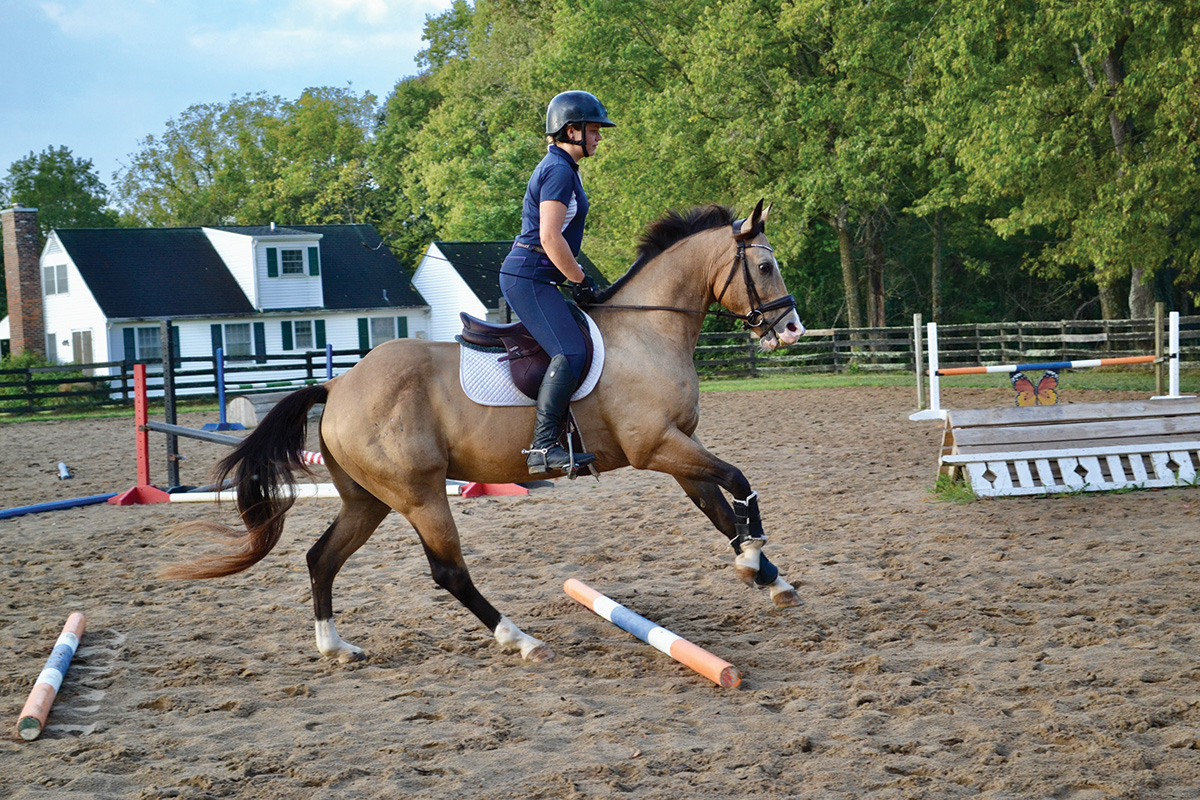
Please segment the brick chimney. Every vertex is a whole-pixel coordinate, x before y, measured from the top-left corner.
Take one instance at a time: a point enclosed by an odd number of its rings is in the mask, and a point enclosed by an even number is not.
[[[37,209],[24,208],[15,203],[13,208],[0,210],[0,229],[3,235],[4,259],[10,326],[11,351],[15,356],[29,350],[45,356],[45,328],[43,310],[39,236],[37,220]]]

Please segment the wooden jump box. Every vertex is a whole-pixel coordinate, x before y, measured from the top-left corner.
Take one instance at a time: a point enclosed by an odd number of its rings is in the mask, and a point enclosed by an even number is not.
[[[954,480],[968,480],[977,496],[1004,496],[1196,485],[1200,461],[1200,400],[1188,397],[1156,400],[947,411],[938,471]]]

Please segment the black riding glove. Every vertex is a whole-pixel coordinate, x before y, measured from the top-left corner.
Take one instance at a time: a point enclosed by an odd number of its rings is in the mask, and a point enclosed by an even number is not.
[[[594,305],[598,289],[596,282],[593,278],[585,274],[583,280],[578,283],[571,283],[572,291],[572,298],[575,303],[580,306]]]

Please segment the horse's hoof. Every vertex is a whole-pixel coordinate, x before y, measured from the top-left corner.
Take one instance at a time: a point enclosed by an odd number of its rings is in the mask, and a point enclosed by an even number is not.
[[[541,643],[522,655],[524,659],[531,662],[544,662],[553,660],[556,657],[553,651],[546,643]]]
[[[366,658],[366,653],[361,649],[355,648],[351,650],[343,650],[337,654],[337,660],[342,664],[364,661]]]
[[[773,594],[772,600],[777,607],[782,608],[789,608],[801,606],[801,600],[797,592],[793,588]]]
[[[735,566],[735,571],[738,578],[745,585],[752,588],[756,587],[755,579],[758,573],[756,569],[740,566]]]

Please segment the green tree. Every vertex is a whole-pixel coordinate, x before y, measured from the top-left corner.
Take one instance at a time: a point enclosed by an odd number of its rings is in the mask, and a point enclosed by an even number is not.
[[[369,92],[359,96],[348,90],[328,87],[308,89],[296,100],[282,104],[275,116],[260,119],[262,141],[261,148],[243,148],[242,158],[252,157],[255,165],[246,171],[254,178],[246,189],[238,215],[243,224],[258,224],[267,220],[308,224],[373,222],[377,217],[376,187],[368,169],[371,150],[371,132],[375,122],[375,97]]]
[[[413,263],[436,236],[436,230],[426,208],[430,201],[419,175],[413,167],[417,136],[432,110],[442,102],[441,94],[432,86],[428,74],[401,80],[389,96],[379,114],[369,168],[379,188],[379,232],[387,238],[397,255]]]
[[[292,102],[263,94],[239,96],[226,104],[196,104],[168,123],[163,135],[144,138],[128,169],[118,176],[118,196],[131,220],[148,225],[197,225],[262,224],[267,221],[301,224],[373,221],[377,215],[374,182],[368,170],[375,117],[375,98],[369,92],[359,96],[345,88],[312,88]]]
[[[32,153],[10,165],[6,176],[0,183],[0,204],[7,207],[14,203],[38,209],[38,225],[43,238],[54,228],[79,227],[112,227],[118,223],[118,214],[107,205],[108,191],[96,172],[90,159],[75,158],[68,147],[49,147],[41,153]],[[3,254],[0,250],[0,318],[7,314],[7,296],[3,265]]]
[[[15,203],[38,209],[39,227],[44,237],[54,227],[114,227],[118,220],[117,212],[108,207],[108,190],[101,181],[90,159],[75,158],[68,147],[48,147],[43,153],[32,153],[10,165],[6,178],[0,182],[0,198],[5,206]]]
[[[1161,270],[1172,270],[1184,281],[1195,280],[1200,262],[1193,208],[1200,199],[1200,142],[1195,123],[1200,83],[1200,65],[1194,57],[1194,43],[1200,31],[1200,5],[1193,0],[1164,4],[1153,0],[1081,0],[1054,4],[961,2],[950,5],[947,15],[953,22],[938,27],[934,64],[941,73],[935,104],[958,162],[968,174],[968,194],[974,198],[999,198],[1006,206],[990,222],[1004,237],[1043,236],[1050,241],[1033,264],[1045,275],[1058,279],[1079,267],[1089,271],[1100,292],[1104,318],[1148,315],[1147,281]]]
[[[264,143],[267,120],[277,119],[284,101],[262,93],[233,98],[228,104],[199,104],[188,107],[178,118],[167,121],[163,134],[148,136],[140,142],[140,149],[130,157],[130,166],[118,174],[114,195],[132,223],[153,226],[173,226],[239,224],[240,211],[255,181],[265,169]]]

